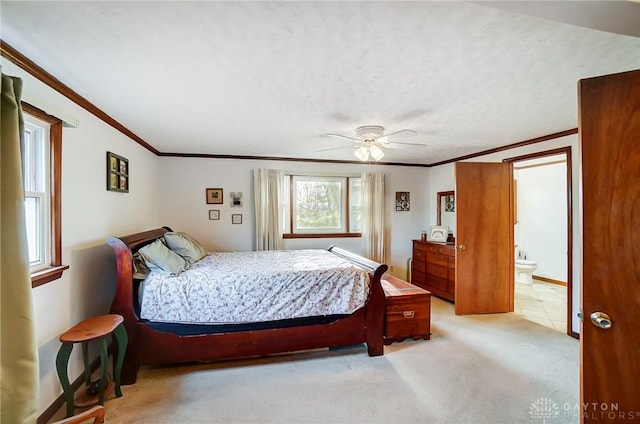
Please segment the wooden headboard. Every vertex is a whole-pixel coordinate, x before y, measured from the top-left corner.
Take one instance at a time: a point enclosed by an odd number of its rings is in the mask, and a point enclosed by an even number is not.
[[[122,315],[126,320],[127,318],[136,320],[140,319],[137,314],[138,308],[136,304],[137,294],[137,285],[133,277],[133,255],[142,247],[149,244],[162,237],[167,232],[173,231],[168,227],[163,227],[122,237],[108,237],[107,244],[115,251],[116,269],[116,289],[114,299],[111,306],[110,313]]]

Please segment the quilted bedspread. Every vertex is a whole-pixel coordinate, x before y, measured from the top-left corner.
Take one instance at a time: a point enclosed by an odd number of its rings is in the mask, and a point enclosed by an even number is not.
[[[211,253],[177,276],[166,276],[152,272],[143,283],[141,305],[141,318],[161,322],[196,323],[244,323],[336,314],[349,314],[364,306],[369,292],[369,274],[327,250],[310,249],[273,251]]]

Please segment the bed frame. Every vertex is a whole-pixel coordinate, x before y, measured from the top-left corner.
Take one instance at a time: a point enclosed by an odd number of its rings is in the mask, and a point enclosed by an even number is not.
[[[114,251],[117,271],[115,296],[109,313],[122,315],[129,339],[121,377],[122,384],[132,384],[136,382],[139,366],[219,360],[255,356],[312,349],[366,343],[369,356],[383,355],[383,336],[386,301],[380,280],[387,268],[386,264],[380,264],[334,246],[328,248],[331,252],[366,270],[371,276],[370,295],[364,307],[352,314],[327,324],[315,324],[292,327],[181,336],[171,332],[158,331],[139,318],[135,304],[137,300],[137,284],[133,277],[132,255],[140,248],[163,236],[171,228],[163,227],[118,238],[110,237],[107,241]]]

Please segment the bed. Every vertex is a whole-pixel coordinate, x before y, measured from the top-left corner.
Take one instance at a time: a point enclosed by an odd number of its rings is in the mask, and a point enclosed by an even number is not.
[[[229,359],[366,343],[369,356],[383,355],[383,333],[386,301],[380,280],[387,268],[386,264],[380,264],[334,246],[328,249],[333,255],[347,261],[368,274],[368,291],[363,305],[351,313],[340,313],[321,316],[305,317],[238,323],[219,323],[211,325],[141,319],[139,292],[141,280],[134,278],[133,256],[141,249],[155,242],[171,230],[168,226],[120,237],[110,237],[106,243],[115,251],[116,273],[116,289],[110,312],[123,317],[129,340],[121,376],[122,384],[133,384],[136,380],[139,367],[143,365],[157,365]]]

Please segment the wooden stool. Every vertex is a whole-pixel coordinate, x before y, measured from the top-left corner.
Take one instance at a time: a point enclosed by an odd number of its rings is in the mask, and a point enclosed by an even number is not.
[[[68,363],[74,343],[82,343],[85,383],[88,387],[91,383],[91,377],[88,348],[88,342],[99,339],[101,343],[100,358],[100,374],[98,404],[104,405],[105,389],[107,385],[106,374],[108,353],[107,348],[107,336],[112,333],[117,343],[118,351],[114,357],[114,370],[115,392],[117,397],[121,397],[120,376],[128,339],[126,331],[123,325],[123,318],[119,315],[110,314],[94,317],[82,321],[61,335],[59,339],[62,344],[56,358],[56,368],[64,393],[67,405],[67,417],[71,417],[74,413],[74,392],[68,377]]]

